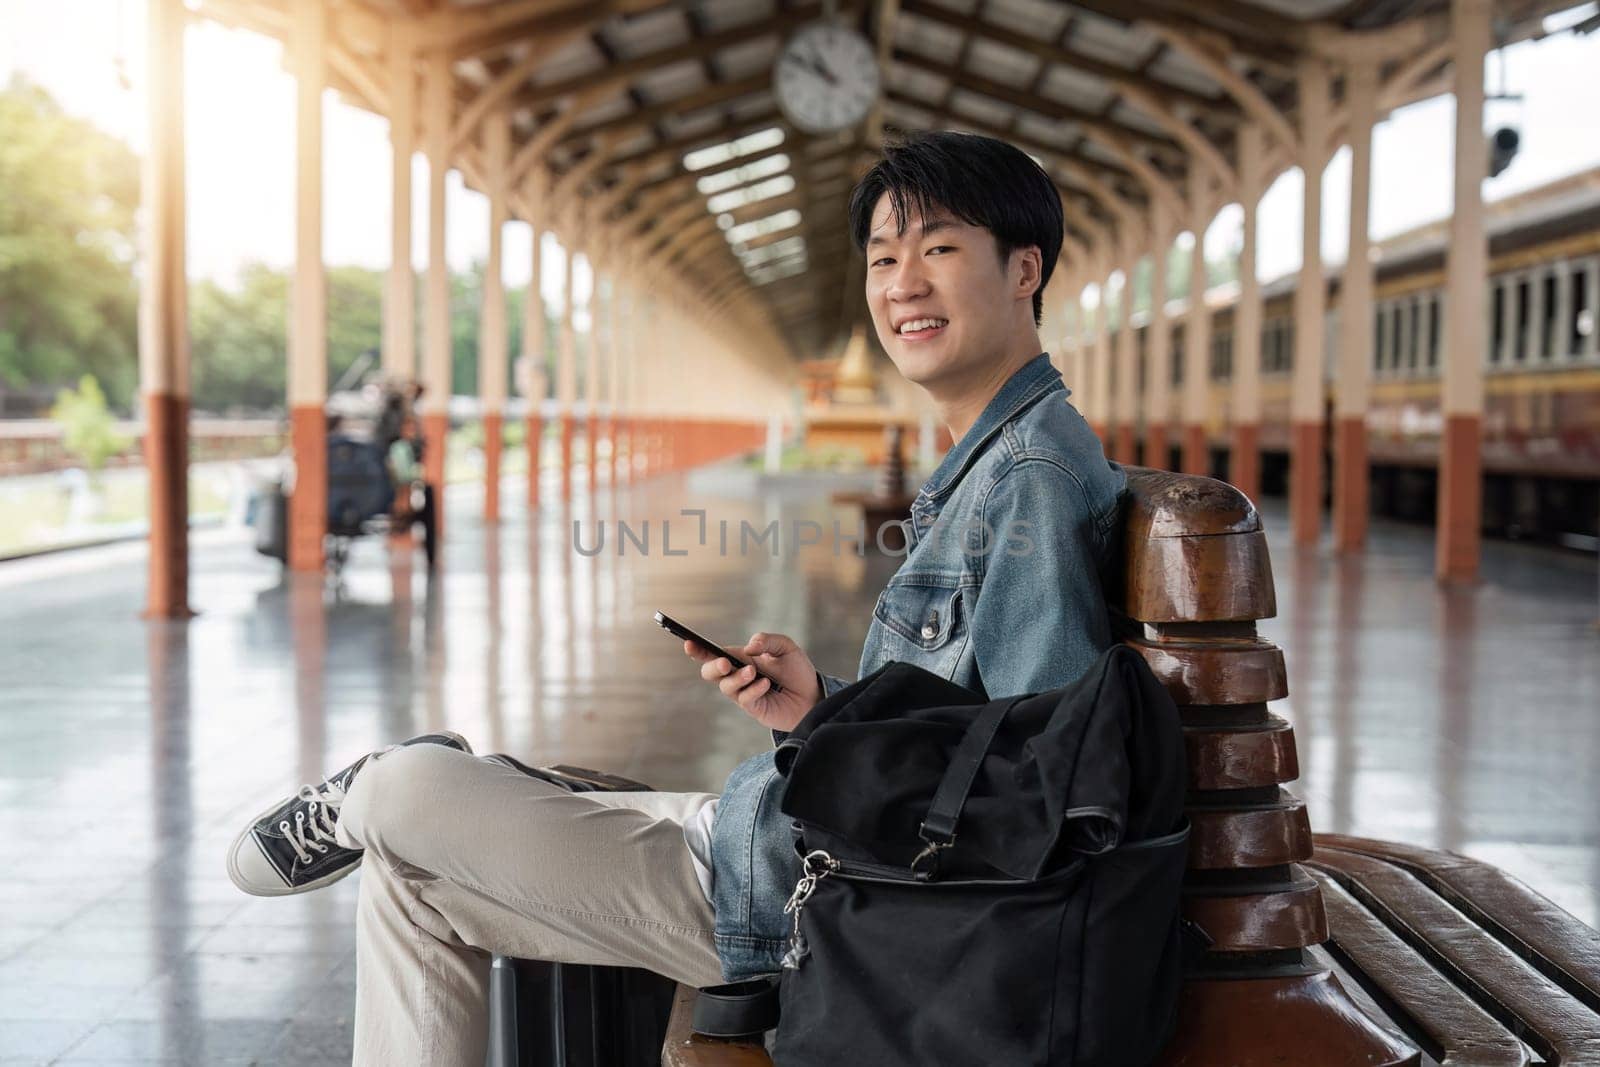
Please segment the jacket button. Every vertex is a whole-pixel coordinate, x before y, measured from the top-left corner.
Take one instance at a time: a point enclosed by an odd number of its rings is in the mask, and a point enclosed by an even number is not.
[[[930,615],[929,619],[923,626],[921,630],[921,635],[923,639],[930,640],[937,636],[938,632],[938,618],[936,613]]]

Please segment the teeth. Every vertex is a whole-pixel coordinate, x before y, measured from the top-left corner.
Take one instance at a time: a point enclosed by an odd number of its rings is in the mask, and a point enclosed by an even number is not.
[[[900,333],[918,332],[922,330],[945,326],[949,321],[938,318],[923,318],[916,320],[912,320],[905,323],[899,328]]]

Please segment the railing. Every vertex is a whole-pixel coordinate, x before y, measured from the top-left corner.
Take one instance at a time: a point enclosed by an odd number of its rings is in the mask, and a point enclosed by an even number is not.
[[[268,418],[246,419],[196,418],[190,422],[190,462],[251,458],[273,455],[287,446],[287,430],[284,421]],[[51,419],[0,420],[0,477],[54,471],[79,465],[78,460],[64,448],[62,427]],[[128,447],[108,462],[112,466],[136,466],[143,463],[142,442],[144,427],[142,422],[124,421],[116,424],[116,431],[129,441]]]

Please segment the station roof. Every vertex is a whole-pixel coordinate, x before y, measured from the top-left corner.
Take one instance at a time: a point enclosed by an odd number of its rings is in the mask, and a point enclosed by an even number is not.
[[[349,100],[383,114],[389,112],[387,57],[403,24],[413,26],[419,56],[446,54],[454,77],[456,118],[508,107],[513,121],[513,148],[538,144],[548,189],[561,193],[568,212],[546,223],[573,233],[572,206],[583,202],[649,243],[657,229],[674,250],[672,269],[709,293],[752,299],[801,356],[819,354],[859,313],[860,268],[844,229],[844,205],[855,178],[894,131],[949,127],[1003,137],[1033,154],[1056,179],[1068,210],[1068,258],[1107,244],[1117,231],[1146,227],[1153,197],[1181,209],[1189,196],[1188,170],[1197,163],[1216,176],[1213,208],[1229,201],[1240,123],[1254,120],[1267,132],[1269,176],[1292,164],[1298,65],[1307,54],[1333,59],[1333,131],[1340,130],[1340,58],[1379,56],[1382,110],[1448,90],[1448,0],[873,0],[826,6],[872,41],[883,73],[881,101],[866,124],[843,135],[806,136],[785,118],[771,88],[775,58],[789,34],[828,13],[813,0],[345,0],[331,6],[330,79]],[[289,40],[291,0],[197,0],[199,14]],[[1542,33],[1542,18],[1572,0],[1494,0],[1500,43]],[[481,145],[461,142],[453,159],[474,186],[484,185]]]

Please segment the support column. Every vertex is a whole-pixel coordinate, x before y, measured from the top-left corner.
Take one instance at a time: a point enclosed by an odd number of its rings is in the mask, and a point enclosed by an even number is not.
[[[573,317],[574,248],[564,240],[564,279],[560,309],[560,320],[558,338],[557,396],[560,431],[561,499],[564,503],[571,499],[573,454],[574,418],[573,407],[576,395],[576,341]]]
[[[325,407],[327,386],[325,273],[322,255],[322,93],[326,80],[327,15],[321,0],[295,0],[290,54],[297,81],[296,246],[291,295],[288,390],[295,482],[289,510],[287,566],[294,571],[320,571],[324,563],[324,541],[328,520],[327,444]]]
[[[1101,250],[1097,256],[1097,276],[1098,298],[1093,321],[1094,337],[1088,384],[1091,428],[1108,450],[1111,421],[1109,380],[1111,360],[1111,328],[1109,314],[1109,297],[1110,255],[1108,250]]]
[[[634,390],[637,433],[637,438],[630,436],[630,448],[637,448],[636,472],[641,479],[657,472],[658,442],[658,424],[656,420],[659,399],[653,388],[659,365],[658,358],[637,362],[631,385]],[[639,318],[635,326],[636,347],[640,351],[648,351],[648,339],[656,336],[659,325],[656,285],[650,284],[642,296]]]
[[[1310,55],[1300,61],[1298,72],[1300,135],[1299,158],[1304,177],[1302,263],[1294,298],[1295,320],[1294,358],[1291,399],[1290,514],[1293,542],[1302,545],[1315,544],[1320,537],[1324,483],[1324,323],[1325,291],[1320,244],[1321,216],[1321,181],[1326,161],[1329,101],[1329,73],[1325,60]]]
[[[620,477],[626,474],[626,468],[621,458],[624,431],[622,378],[633,355],[629,325],[633,311],[633,294],[629,279],[620,273],[613,278],[612,309],[613,320],[610,327],[610,372],[608,376],[609,437],[610,441],[609,464],[609,481],[612,486],[617,485]],[[622,256],[622,249],[614,244],[612,254],[620,263]]]
[[[1260,350],[1263,301],[1257,270],[1257,233],[1258,211],[1264,178],[1262,129],[1251,122],[1238,128],[1238,169],[1243,220],[1239,268],[1240,291],[1234,317],[1233,402],[1232,452],[1229,467],[1231,483],[1253,501],[1260,496],[1260,443],[1261,402],[1260,385],[1261,361]]]
[[[508,388],[508,345],[506,323],[506,303],[502,275],[502,234],[508,218],[508,172],[510,160],[510,115],[503,112],[487,116],[484,122],[485,150],[484,163],[490,203],[490,228],[483,286],[478,359],[479,388],[483,412],[485,476],[484,522],[499,522],[501,465],[504,439],[503,419]]]
[[[1077,343],[1076,333],[1079,308],[1078,297],[1082,287],[1078,284],[1076,264],[1070,264],[1063,258],[1058,269],[1061,273],[1061,286],[1066,298],[1061,306],[1057,343],[1052,346],[1051,355],[1053,364],[1069,385],[1075,381],[1076,362],[1074,357]]]
[[[1136,396],[1137,358],[1132,319],[1135,288],[1134,281],[1139,257],[1133,234],[1127,234],[1120,248],[1124,281],[1120,301],[1116,356],[1117,371],[1114,386],[1114,405],[1116,421],[1114,458],[1121,464],[1134,464],[1137,454],[1136,433],[1137,415]]]
[[[542,230],[540,217],[536,214],[528,220],[532,235],[531,274],[524,306],[522,345],[522,358],[525,362],[527,387],[526,440],[528,470],[527,481],[527,505],[530,518],[536,516],[540,503],[541,448],[543,432],[542,405],[548,394],[549,380],[546,370],[546,320],[542,286]],[[542,207],[542,191],[536,186],[532,197],[537,209]]]
[[[1168,299],[1168,272],[1172,239],[1172,225],[1165,203],[1157,196],[1151,203],[1152,256],[1151,315],[1147,328],[1145,416],[1146,428],[1141,464],[1163,470],[1168,466],[1167,422],[1170,414],[1171,361],[1171,335],[1166,306]]]
[[[1436,576],[1442,581],[1472,581],[1477,579],[1480,553],[1482,477],[1481,431],[1484,391],[1485,328],[1482,301],[1487,283],[1487,251],[1481,186],[1487,172],[1487,148],[1483,130],[1484,87],[1482,66],[1491,41],[1491,0],[1452,0],[1453,74],[1456,103],[1454,197],[1446,271],[1442,398],[1445,434],[1441,443],[1436,536]]]
[[[444,51],[429,54],[425,76],[424,125],[425,149],[429,165],[429,212],[428,255],[424,313],[423,394],[420,405],[424,440],[424,477],[433,491],[437,539],[441,543],[446,529],[445,478],[450,399],[452,390],[449,268],[446,255],[445,194],[451,119],[452,76],[449,59]]]
[[[1337,371],[1334,476],[1334,542],[1339,551],[1359,551],[1365,543],[1368,521],[1368,452],[1366,426],[1372,358],[1374,269],[1370,259],[1369,216],[1371,173],[1372,129],[1375,122],[1378,71],[1374,61],[1357,61],[1347,70],[1345,80],[1349,136],[1352,149],[1348,249],[1340,296],[1339,362]]]
[[[1210,466],[1205,423],[1209,396],[1211,330],[1210,311],[1205,299],[1207,287],[1204,239],[1210,220],[1210,178],[1198,160],[1191,160],[1189,189],[1190,209],[1190,228],[1195,239],[1190,253],[1189,299],[1185,322],[1185,372],[1181,404],[1183,427],[1182,463],[1184,474],[1209,475]]]
[[[391,92],[390,135],[392,153],[391,264],[388,272],[383,312],[382,365],[385,375],[394,380],[412,381],[416,378],[415,325],[415,278],[412,260],[412,160],[415,150],[416,105],[415,34],[412,23],[399,18],[392,23],[388,61],[388,78]]]
[[[599,424],[598,411],[599,389],[599,368],[601,361],[602,331],[602,263],[591,253],[588,259],[591,281],[587,305],[589,328],[589,337],[585,352],[585,436],[586,482],[591,498],[596,493],[598,484],[598,444]],[[590,234],[595,232],[592,222],[586,229]]]
[[[149,146],[143,162],[142,190],[144,276],[140,292],[138,339],[141,389],[145,420],[144,451],[149,480],[149,564],[145,617],[180,620],[192,616],[188,603],[188,429],[190,381],[185,251],[184,36],[187,14],[182,0],[151,0],[147,26]]]

